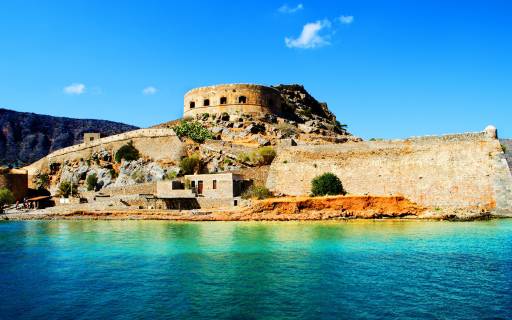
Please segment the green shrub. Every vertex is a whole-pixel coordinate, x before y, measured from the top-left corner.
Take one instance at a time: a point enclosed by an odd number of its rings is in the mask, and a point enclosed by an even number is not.
[[[177,173],[174,171],[170,171],[166,172],[166,173],[164,177],[164,180],[173,180],[177,177]]]
[[[88,191],[92,191],[96,189],[97,184],[98,180],[97,176],[95,173],[91,173],[93,174],[88,175],[86,179],[87,189]]]
[[[242,195],[243,200],[244,199],[256,199],[260,200],[268,198],[272,196],[271,192],[264,186],[260,185],[253,185],[247,189]]]
[[[113,169],[110,169],[109,171],[111,178],[112,179],[116,179],[118,177],[118,173],[114,170],[116,169],[111,168]]]
[[[44,173],[40,171],[38,171],[33,179],[33,181],[37,189],[47,189],[50,185],[50,177],[48,173]]]
[[[337,119],[335,122],[334,120],[334,125],[337,129],[342,130],[346,130],[348,126],[348,125],[340,123]]]
[[[345,194],[342,184],[339,178],[335,174],[331,173],[325,173],[321,175],[316,177],[312,181],[312,187],[311,192],[313,196],[334,195]]]
[[[280,131],[283,137],[284,138],[288,138],[298,134],[298,132],[299,132],[297,127],[291,124],[287,123],[283,122],[285,123],[278,124],[276,127],[276,129]]]
[[[131,141],[124,145],[116,152],[115,157],[115,161],[119,163],[120,163],[123,158],[126,161],[130,161],[137,160],[140,158],[140,154],[138,150],[133,146],[133,142]]]
[[[184,175],[189,175],[200,171],[201,165],[201,160],[199,156],[200,155],[195,154],[188,157],[183,158],[180,162],[179,166],[181,170]]]
[[[250,161],[250,155],[246,153],[241,153],[237,155],[237,161],[241,163],[246,163]]]
[[[0,191],[0,213],[3,213],[4,207],[6,205],[7,205],[11,204],[15,202],[15,199],[13,194],[9,189],[5,188],[1,188]]]
[[[213,137],[212,133],[199,122],[197,121],[187,121],[183,120],[177,125],[172,128],[179,137],[187,137],[198,143],[202,143],[206,140],[214,138]]]
[[[137,170],[133,172],[132,171],[131,178],[137,183],[141,183],[145,182],[145,176],[142,170]]]
[[[71,195],[77,193],[77,185],[75,184],[73,184],[69,181],[63,181],[59,186],[58,190],[59,190],[58,194],[62,197],[67,198]]]
[[[507,152],[507,146],[503,144],[501,144],[502,151],[505,153]]]
[[[262,147],[257,149],[256,151],[252,153],[251,157],[251,161],[255,164],[263,165],[267,165],[271,164],[276,155],[276,154],[275,150],[271,147],[267,146],[266,147]]]

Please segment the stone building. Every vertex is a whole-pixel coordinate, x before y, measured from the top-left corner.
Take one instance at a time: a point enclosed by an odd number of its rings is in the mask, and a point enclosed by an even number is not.
[[[84,136],[83,141],[85,144],[89,144],[94,141],[97,140],[99,140],[101,137],[100,133],[92,132],[88,133],[84,133]]]
[[[187,209],[210,208],[224,208],[238,206],[240,202],[240,197],[245,188],[250,183],[239,175],[231,173],[221,173],[217,174],[209,174],[187,175],[185,177],[186,184],[179,181],[157,181],[156,193],[154,197],[149,197],[150,203],[152,199],[155,203],[151,207],[162,209]]]
[[[5,188],[10,189],[14,196],[17,201],[21,201],[26,195],[28,191],[28,175],[26,170],[14,169],[4,168],[0,168],[0,189]]]
[[[220,114],[225,112],[229,114],[255,114],[270,113],[279,114],[281,110],[281,97],[279,91],[273,88],[265,86],[252,84],[226,84],[196,88],[189,91],[185,94],[184,101],[184,117],[194,117],[203,113]]]

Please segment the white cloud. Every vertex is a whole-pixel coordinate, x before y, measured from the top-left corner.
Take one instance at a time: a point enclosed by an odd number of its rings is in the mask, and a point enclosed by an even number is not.
[[[142,93],[145,95],[153,95],[157,93],[158,91],[158,89],[152,86],[149,86],[145,88],[142,91]]]
[[[325,29],[329,29],[331,26],[331,22],[326,19],[310,23],[303,26],[303,30],[298,38],[290,38],[286,37],[285,42],[286,46],[290,48],[298,48],[307,49],[319,47],[331,44],[328,40],[330,36],[329,34],[325,35],[320,35],[320,32]]]
[[[343,24],[349,24],[353,23],[354,19],[354,17],[352,16],[347,16],[343,15],[339,17],[339,21]]]
[[[85,93],[86,87],[84,84],[80,83],[74,83],[70,85],[65,87],[64,86],[63,92],[70,95],[79,95]]]
[[[283,5],[277,10],[281,13],[288,14],[292,14],[303,9],[304,7],[302,3],[299,3],[298,5],[294,7],[290,7],[286,4]]]

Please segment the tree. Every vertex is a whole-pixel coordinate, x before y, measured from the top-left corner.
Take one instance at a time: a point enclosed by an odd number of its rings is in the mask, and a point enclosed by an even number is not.
[[[49,174],[44,172],[38,171],[35,176],[33,180],[34,183],[37,189],[47,189],[50,185],[50,178]]]
[[[97,185],[98,179],[96,174],[95,173],[91,173],[93,174],[88,175],[86,181],[87,186],[87,190],[90,191],[95,190]]]
[[[201,165],[201,160],[199,156],[200,155],[195,154],[188,157],[186,157],[181,160],[179,165],[182,172],[185,175],[194,174],[192,173],[196,172],[200,171]]]
[[[76,184],[71,183],[71,182],[66,180],[66,181],[61,182],[61,183],[59,186],[59,194],[61,197],[68,198],[71,194],[72,196],[72,192],[76,193],[77,192],[77,188]]]
[[[126,161],[130,161],[137,160],[140,158],[140,154],[138,150],[134,146],[132,141],[130,141],[125,145],[124,145],[116,152],[115,157],[115,161],[119,164],[123,158]]]
[[[11,204],[15,202],[15,199],[13,194],[9,189],[5,188],[1,188],[0,191],[0,213],[3,213],[4,211],[4,206],[7,205]]]
[[[251,154],[251,161],[255,164],[263,165],[267,165],[271,164],[276,155],[276,151],[271,147],[270,146],[266,146],[264,147],[258,148],[256,151]]]
[[[252,185],[242,194],[242,198],[245,199],[256,199],[260,200],[268,198],[272,196],[271,192],[264,186],[262,185]]]
[[[312,187],[311,192],[313,196],[334,195],[344,194],[346,193],[343,188],[341,181],[335,174],[331,173],[325,173],[321,175],[316,177],[312,181]]]

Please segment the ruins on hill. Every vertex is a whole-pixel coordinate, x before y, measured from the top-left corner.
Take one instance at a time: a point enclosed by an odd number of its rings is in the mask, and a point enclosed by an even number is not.
[[[365,141],[353,136],[329,109],[326,103],[319,102],[300,85],[280,85],[272,87],[253,84],[224,84],[193,89],[184,94],[183,119],[107,137],[89,132],[85,134],[83,143],[56,151],[27,167],[31,188],[35,177],[42,174],[49,174],[51,194],[57,195],[62,183],[69,181],[76,186],[75,192],[88,203],[105,203],[115,207],[120,205],[137,208],[198,209],[232,208],[248,204],[240,197],[250,185],[266,189],[275,196],[309,196],[312,179],[324,173],[334,173],[342,182],[345,190],[351,195],[401,197],[430,212],[457,212],[462,209],[477,212],[488,212],[508,216],[512,215],[512,176],[495,128],[489,127],[482,132],[423,137],[389,141]],[[128,145],[137,151],[137,157],[128,161],[116,161],[118,151]],[[183,162],[194,158],[196,162],[190,169],[184,169]],[[86,186],[94,175],[94,186]]]

